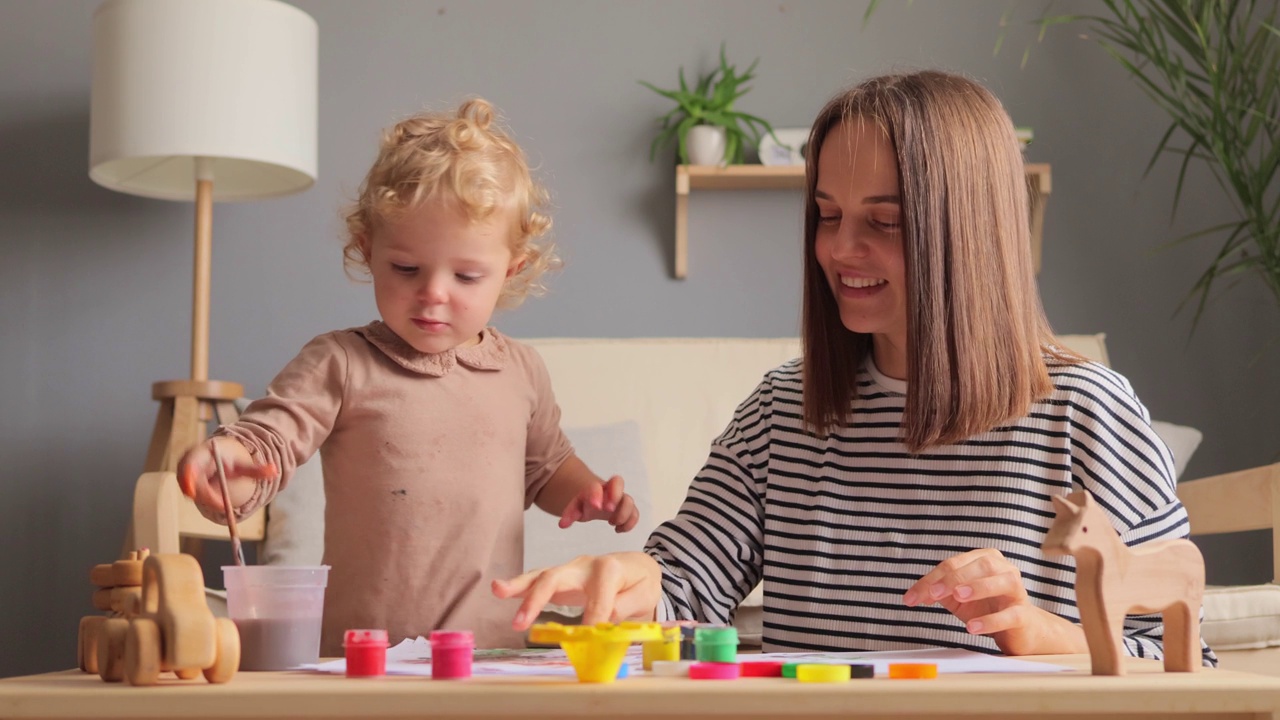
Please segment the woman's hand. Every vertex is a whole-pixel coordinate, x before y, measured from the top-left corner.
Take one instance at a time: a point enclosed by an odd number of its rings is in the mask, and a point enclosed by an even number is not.
[[[189,449],[178,462],[177,475],[182,492],[201,506],[220,512],[226,512],[220,487],[220,482],[213,454],[216,450],[221,458],[232,504],[238,507],[251,498],[259,480],[274,478],[278,473],[277,467],[269,463],[263,464],[256,462],[241,442],[229,437],[219,436],[210,439]]]
[[[956,555],[942,562],[908,589],[903,598],[908,607],[938,603],[962,621],[971,634],[991,635],[1004,655],[1079,653],[1089,652],[1082,629],[1073,623],[1037,607],[1030,602],[1018,568],[996,549],[984,548]]]
[[[584,607],[582,623],[617,622],[630,619],[652,620],[655,616],[661,590],[661,569],[653,558],[642,552],[622,552],[599,556],[581,556],[564,565],[528,572],[513,579],[492,581],[492,593],[502,599],[517,597],[524,599],[513,620],[513,630],[526,631],[548,603]]]
[[[575,522],[587,522],[595,520],[607,520],[619,533],[633,530],[639,519],[639,513],[633,498],[624,492],[624,480],[616,474],[603,484],[596,482],[583,489],[566,507],[559,521],[559,528],[568,528]]]

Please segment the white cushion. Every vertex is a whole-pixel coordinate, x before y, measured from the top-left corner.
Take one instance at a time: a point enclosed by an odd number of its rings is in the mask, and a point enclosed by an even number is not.
[[[1204,621],[1202,625],[1202,637],[1213,650],[1220,651],[1280,647],[1280,586],[1271,584],[1249,586],[1208,587],[1204,599]]]
[[[762,647],[762,629],[764,608],[759,604],[748,605],[744,602],[736,611],[733,624],[738,633],[740,647],[751,648],[757,648]],[[761,586],[756,586],[758,591]]]
[[[538,350],[547,365],[565,426],[590,426],[634,419],[642,435],[655,523],[673,517],[683,503],[689,484],[707,460],[711,442],[724,430],[738,405],[747,399],[768,371],[801,355],[798,337],[765,339],[741,338],[535,339],[526,341]],[[743,604],[758,607],[763,599],[759,585]],[[740,627],[740,634],[759,636],[757,613],[756,631]]]
[[[658,523],[654,515],[639,426],[633,420],[597,426],[563,429],[579,458],[600,477],[607,479],[614,474],[623,477],[625,489],[635,500],[640,516],[637,526],[628,533],[618,533],[605,521],[577,523],[566,529],[559,528],[557,518],[534,506],[525,513],[525,569],[543,568],[565,563],[580,555],[642,550],[649,534]]]
[[[324,529],[325,499],[323,474],[318,451],[308,461],[297,467],[290,481],[268,506],[266,535],[262,550],[261,564],[314,566],[321,564],[324,550]]]
[[[1175,479],[1180,478],[1192,456],[1203,439],[1203,435],[1198,429],[1161,421],[1152,421],[1151,426],[1169,448],[1174,458],[1175,470]]]
[[[562,414],[563,426],[583,427],[635,420],[642,435],[655,519],[661,521],[673,517],[683,501],[691,480],[706,462],[711,441],[725,429],[737,406],[749,396],[767,371],[801,354],[799,338],[761,339],[725,338],[637,338],[629,339],[534,339],[525,341],[537,349],[545,361]]]

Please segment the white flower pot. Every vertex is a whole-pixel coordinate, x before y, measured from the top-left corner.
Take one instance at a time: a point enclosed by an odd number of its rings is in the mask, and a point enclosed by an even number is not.
[[[721,166],[725,165],[726,132],[724,127],[708,125],[695,125],[689,129],[686,135],[685,146],[689,164],[694,165]]]

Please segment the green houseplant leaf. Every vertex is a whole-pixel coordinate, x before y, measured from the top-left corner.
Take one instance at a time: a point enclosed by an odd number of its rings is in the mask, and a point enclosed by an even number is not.
[[[1218,281],[1250,273],[1261,279],[1280,305],[1280,31],[1277,24],[1278,0],[1100,0],[1105,11],[1090,15],[1049,15],[1051,2],[1036,21],[1042,39],[1049,26],[1080,23],[1088,26],[1091,36],[1130,74],[1139,87],[1171,119],[1143,174],[1149,173],[1162,155],[1174,155],[1179,165],[1171,211],[1176,216],[1187,172],[1194,160],[1210,171],[1238,215],[1235,221],[1200,230],[1168,242],[1166,246],[1221,240],[1217,253],[1178,307],[1194,304],[1193,333]],[[996,46],[998,53],[1011,12],[1004,13]],[[880,3],[868,0],[863,26]]]
[[[745,157],[745,148],[749,145],[756,145],[764,135],[774,133],[771,125],[762,118],[735,109],[734,104],[751,89],[746,84],[755,78],[756,59],[740,74],[735,65],[729,63],[722,43],[720,50],[718,66],[709,73],[700,76],[692,89],[687,81],[682,66],[678,71],[678,88],[671,90],[663,89],[643,80],[639,84],[675,102],[677,106],[659,119],[659,132],[650,145],[650,162],[654,160],[659,152],[676,142],[678,163],[687,163],[686,137],[689,129],[697,125],[710,125],[725,128],[726,144],[724,160],[727,164],[741,164]]]
[[[1257,274],[1280,304],[1280,90],[1280,34],[1275,31],[1277,0],[1103,0],[1108,13],[1082,17],[1093,28],[1101,45],[1133,76],[1142,90],[1171,117],[1170,127],[1160,141],[1147,171],[1160,153],[1181,156],[1172,209],[1175,214],[1182,196],[1186,173],[1193,159],[1207,167],[1233,204],[1238,221],[1196,232],[1174,241],[1223,238],[1217,254],[1193,286],[1183,305],[1195,300],[1194,328],[1201,318],[1216,282],[1246,272]],[[1173,145],[1174,137],[1187,141],[1182,147]]]

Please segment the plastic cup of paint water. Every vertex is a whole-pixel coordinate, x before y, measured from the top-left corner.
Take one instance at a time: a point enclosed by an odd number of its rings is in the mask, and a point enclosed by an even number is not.
[[[471,677],[474,648],[474,634],[468,631],[459,631],[437,630],[430,633],[432,679],[437,680],[463,679]]]
[[[347,677],[378,677],[386,674],[386,657],[389,640],[387,630],[377,629],[351,629],[344,633],[344,646]]]
[[[286,670],[318,661],[325,590],[329,566],[264,566],[226,566],[222,567],[227,594],[228,614],[237,626],[240,636],[241,652],[240,671]]]

